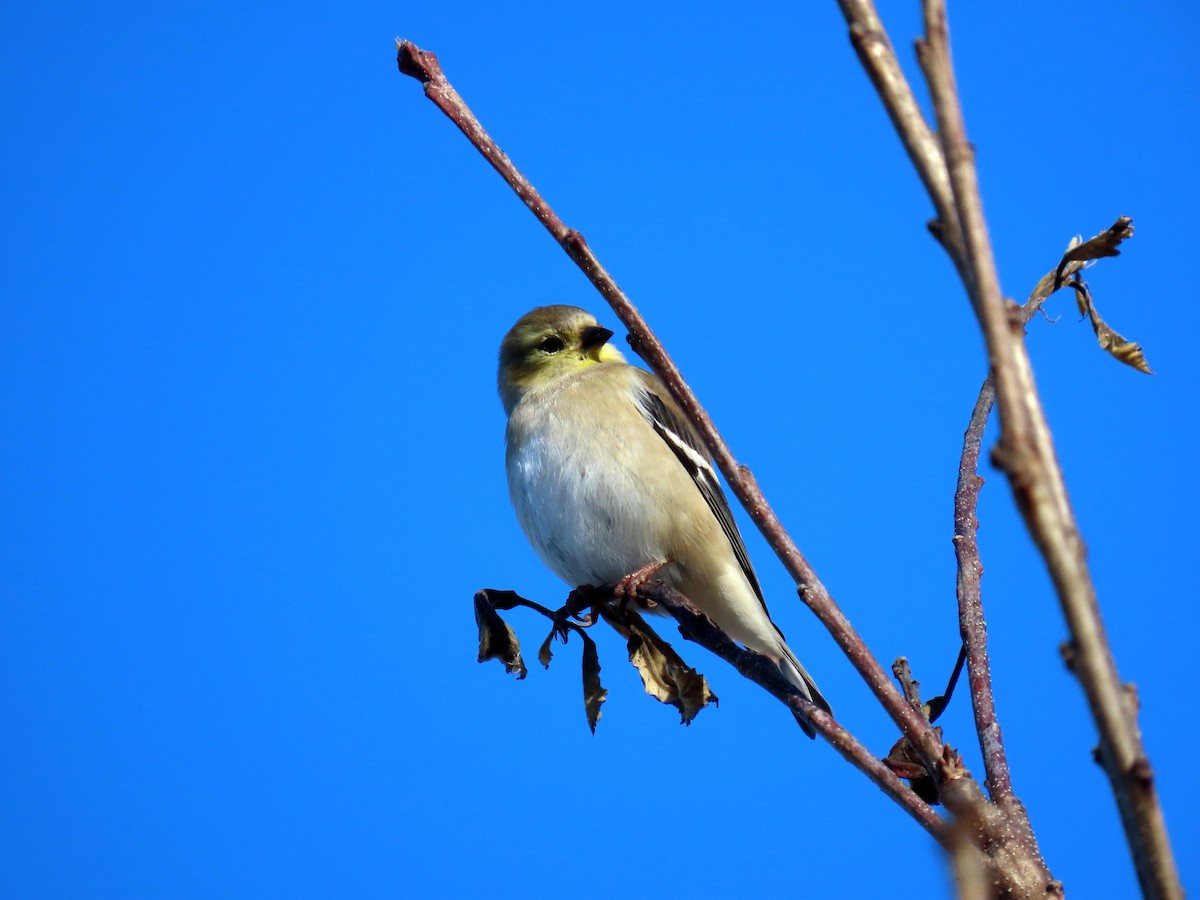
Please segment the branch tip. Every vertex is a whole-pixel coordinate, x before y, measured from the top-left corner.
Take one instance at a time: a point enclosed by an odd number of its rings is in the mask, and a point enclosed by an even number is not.
[[[398,70],[402,73],[416,79],[424,84],[428,84],[436,77],[442,74],[440,65],[435,53],[423,50],[411,42],[397,37],[396,41]]]

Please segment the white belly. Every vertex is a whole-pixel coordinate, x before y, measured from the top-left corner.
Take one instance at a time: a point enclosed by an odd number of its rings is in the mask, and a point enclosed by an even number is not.
[[[664,541],[672,531],[670,519],[681,512],[670,508],[662,489],[646,479],[647,466],[663,462],[650,451],[661,451],[660,439],[633,408],[625,428],[580,413],[573,398],[577,382],[551,394],[527,398],[539,405],[535,410],[524,403],[515,408],[509,427],[510,446],[507,461],[510,496],[524,532],[546,565],[572,586],[612,584],[646,564],[665,560],[670,555]],[[558,413],[570,410],[570,425]],[[521,434],[521,441],[513,441],[514,432]]]

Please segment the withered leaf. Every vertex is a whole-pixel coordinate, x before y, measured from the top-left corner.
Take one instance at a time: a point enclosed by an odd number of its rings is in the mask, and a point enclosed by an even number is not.
[[[547,669],[553,657],[551,645],[556,637],[566,645],[572,629],[578,630],[578,628],[564,618],[560,618],[562,611],[551,614],[553,618],[553,624],[551,630],[542,644],[538,653],[538,660]]]
[[[1070,283],[1075,290],[1075,297],[1077,306],[1080,316],[1085,316],[1092,320],[1093,312],[1092,303],[1090,292],[1087,288],[1086,283],[1077,280]]]
[[[909,781],[910,786],[917,795],[931,805],[939,805],[939,793],[937,784],[922,764],[907,738],[902,737],[893,746],[887,757],[881,761],[899,777]]]
[[[478,662],[482,663],[491,659],[499,659],[509,674],[516,674],[518,679],[526,678],[527,670],[521,655],[519,642],[512,630],[498,614],[490,599],[488,591],[479,591],[474,596],[475,615],[479,631],[479,645]]]
[[[1121,216],[1106,230],[1086,241],[1078,237],[1074,238],[1055,269],[1049,272],[1038,282],[1024,306],[1027,318],[1033,314],[1047,298],[1065,284],[1068,278],[1081,269],[1089,262],[1103,257],[1120,255],[1119,245],[1134,235],[1132,218]]]
[[[608,691],[601,686],[599,674],[601,669],[595,642],[589,637],[581,633],[584,643],[582,658],[582,674],[585,709],[590,730],[594,734],[601,713],[600,709],[607,697]]]
[[[946,708],[948,703],[947,697],[942,695],[933,698],[923,705],[923,711],[927,719],[931,724],[937,721]]]
[[[548,668],[553,656],[551,649],[551,645],[554,639],[558,634],[557,629],[552,629],[541,646],[538,653],[538,659],[544,668]]]
[[[630,661],[638,671],[647,693],[662,702],[672,705],[680,711],[682,724],[690,724],[699,711],[710,703],[717,704],[719,699],[712,692],[704,676],[688,666],[670,645],[664,640],[635,612],[629,608],[619,611],[606,607],[601,607],[602,615],[626,639]]]
[[[1085,261],[1120,255],[1119,245],[1134,234],[1133,223],[1131,217],[1121,216],[1106,230],[1086,241],[1076,243],[1064,254],[1063,262]]]
[[[1126,340],[1097,316],[1093,316],[1092,321],[1100,346],[1116,359],[1146,374],[1154,374],[1147,362],[1141,347],[1138,343]]]
[[[1126,339],[1109,326],[1100,316],[1095,307],[1094,301],[1086,284],[1078,277],[1069,284],[1075,289],[1077,304],[1081,313],[1089,318],[1101,348],[1121,362],[1147,374],[1154,374],[1147,363],[1142,349],[1138,343]]]

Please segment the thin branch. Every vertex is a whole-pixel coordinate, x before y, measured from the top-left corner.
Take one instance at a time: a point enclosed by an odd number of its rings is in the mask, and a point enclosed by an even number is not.
[[[1000,725],[996,713],[987,640],[987,627],[982,605],[980,581],[983,572],[977,538],[978,522],[976,511],[983,480],[977,473],[984,431],[996,396],[990,374],[982,386],[965,433],[954,500],[954,544],[957,562],[956,591],[959,609],[960,631],[965,645],[975,727],[982,755],[986,787],[993,802],[1008,811],[1013,830],[1023,841],[1030,856],[1049,879],[1050,873],[1041,855],[1026,809],[1014,793]],[[1040,306],[1029,304],[1027,318]]]
[[[954,76],[943,0],[924,0],[926,39],[918,44],[918,55],[929,85],[967,255],[967,290],[983,331],[996,388],[1002,432],[993,460],[1007,475],[1018,506],[1051,574],[1072,636],[1075,666],[1100,733],[1101,759],[1112,784],[1143,892],[1153,898],[1181,898],[1182,891],[1153,781],[1152,771],[1137,728],[1135,711],[1127,702],[1101,619],[1082,540],[1075,521],[1023,341],[1024,325],[1020,311],[1002,298],[983,213],[972,150],[967,138]]]
[[[920,693],[920,684],[912,675],[910,664],[906,657],[900,657],[892,664],[892,672],[906,699],[915,710],[922,710],[922,703]]]
[[[987,873],[976,847],[971,837],[972,831],[965,822],[958,822],[952,827],[951,838],[951,860],[955,883],[957,900],[991,900],[993,895],[987,880]]]
[[[837,0],[848,25],[851,43],[882,101],[892,123],[932,201],[939,218],[934,231],[961,275],[966,271],[966,254],[962,241],[948,172],[941,145],[925,120],[872,0]]]
[[[972,287],[976,279],[967,258],[943,147],[926,122],[876,10],[871,0],[839,0],[853,45],[940,217],[934,232],[947,251],[965,283]],[[991,377],[985,383],[966,432],[955,500],[955,547],[958,560],[958,590],[960,628],[968,651],[967,661],[977,732],[982,749],[987,783],[992,798],[1011,796],[1011,781],[995,712],[986,642],[986,628],[979,592],[979,578],[982,572],[975,535],[978,525],[974,512],[982,480],[976,475],[983,430],[994,399]]]
[[[999,724],[996,717],[987,643],[987,627],[982,608],[980,581],[983,570],[977,540],[978,520],[976,515],[979,493],[984,481],[977,473],[983,435],[994,400],[993,382],[989,375],[982,386],[965,433],[954,500],[954,545],[957,561],[956,595],[958,600],[960,629],[967,652],[967,663],[976,728],[983,759],[986,785],[993,802],[1012,797],[1012,784]]]
[[[410,42],[396,39],[398,71],[422,82],[425,94],[467,137],[510,186],[522,201],[560,243],[567,232],[566,227],[554,212],[541,199],[537,192],[485,130],[445,77],[435,53],[423,50]]]
[[[1030,851],[1031,834],[1025,816],[1013,814],[1024,810],[1018,807],[987,803],[977,783],[963,766],[961,757],[946,745],[939,768],[942,801],[954,816],[954,827],[964,834],[970,835],[971,843],[982,851],[986,871],[985,882],[991,886],[991,896],[999,898],[1056,898],[1062,900],[1063,888],[1061,882],[1051,879],[1039,854]]]
[[[1115,672],[1095,609],[1095,599],[1082,557],[1082,545],[1072,519],[1020,337],[1019,316],[1010,315],[1001,297],[979,202],[974,166],[954,88],[943,6],[935,2],[926,4],[928,40],[922,47],[922,59],[933,93],[941,134],[941,155],[930,152],[931,137],[871,3],[842,0],[857,51],[875,82],[931,196],[940,219],[934,229],[961,274],[986,335],[991,365],[998,380],[1003,434],[996,462],[1008,473],[1017,501],[1047,562],[1060,593],[1075,642],[1072,652],[1097,718],[1134,733],[1136,754],[1128,761],[1128,741],[1113,738],[1101,722],[1102,754],[1130,830],[1121,786],[1140,779],[1141,793],[1133,796],[1132,815],[1144,825],[1157,814],[1161,839],[1150,859],[1166,877],[1174,871],[1144,754],[1131,717],[1112,696]],[[400,70],[424,82],[426,94],[458,125],[597,287],[629,329],[631,344],[661,377],[700,432],[731,487],[798,584],[799,595],[825,625],[929,766],[941,745],[928,723],[904,702],[774,516],[748,470],[739,466],[652,332],[595,257],[580,233],[567,229],[475,119],[442,74],[434,55],[397,41]],[[948,808],[983,810],[982,795],[963,769],[945,796]],[[1017,833],[1011,846],[1022,845],[1033,836]],[[1141,877],[1143,854],[1134,848]],[[824,714],[809,713],[815,725]]]
[[[995,400],[994,382],[990,376],[983,383],[965,433],[954,502],[954,543],[957,560],[957,592],[960,627],[967,652],[967,665],[977,732],[983,759],[986,783],[992,800],[997,802],[1012,798],[1012,784],[999,724],[996,717],[987,643],[987,628],[982,607],[980,580],[983,571],[977,539],[978,521],[976,514],[980,490],[984,481],[978,474],[983,434]],[[1119,254],[1119,245],[1133,235],[1132,220],[1122,215],[1109,228],[1085,242],[1070,247],[1057,266],[1041,278],[1022,307],[1021,318],[1026,325],[1046,300],[1091,260]]]
[[[731,664],[742,676],[760,685],[788,708],[794,715],[799,714],[844,758],[864,774],[900,806],[944,847],[949,848],[949,831],[947,825],[929,805],[830,715],[801,696],[769,659],[737,644],[678,591],[659,578],[638,587],[636,596],[665,610],[673,616],[684,638],[707,649]],[[563,608],[554,610],[509,590],[484,589],[476,593],[476,608],[483,602],[490,609],[509,610],[525,606],[553,622],[550,638],[569,629],[577,632],[590,647],[596,646],[582,626],[569,620],[591,608],[585,621],[593,622],[602,617],[627,639],[630,611],[621,607],[629,598],[616,596],[613,590],[604,588],[581,588],[574,590]],[[649,632],[657,643],[662,640],[640,618],[633,616],[641,632]],[[673,655],[678,665],[687,666],[667,644],[665,650]],[[502,620],[499,628],[512,632]],[[550,660],[538,655],[545,666]],[[520,657],[514,638],[514,653]]]
[[[940,0],[928,0],[925,4],[926,40],[918,43],[918,55],[931,91],[953,202],[948,205],[944,183],[927,148],[927,124],[917,115],[896,115],[896,96],[912,94],[882,79],[869,54],[858,52],[940,214],[935,233],[957,266],[982,327],[1000,402],[1002,435],[994,460],[1007,474],[1018,505],[1051,573],[1072,634],[1081,679],[1101,735],[1102,756],[1115,792],[1144,893],[1156,897],[1179,897],[1180,887],[1148,764],[1132,714],[1123,704],[1119,680],[1104,633],[1080,538],[1066,494],[1024,346],[1022,316],[1012,314],[1001,295],[982,212],[971,147],[967,141],[952,68],[944,5]],[[871,0],[839,0],[857,49],[866,35],[885,35]],[[889,40],[876,37],[871,47],[894,64]]]
[[[457,126],[532,211],[603,296],[629,331],[630,345],[659,376],[701,436],[730,487],[797,584],[798,595],[825,626],[904,735],[911,739],[927,766],[932,766],[941,753],[941,743],[925,719],[906,703],[874,656],[829,594],[763,496],[750,470],[739,464],[674,363],[642,317],[590,249],[582,234],[565,226],[551,208],[484,129],[447,80],[434,54],[401,40],[397,41],[399,71],[421,81],[427,95]]]
[[[795,712],[799,711],[820,735],[845,759],[866,776],[899,805],[944,847],[949,848],[948,826],[929,805],[831,716],[798,694],[773,663],[766,658],[737,644],[700,611],[682,594],[658,578],[639,588],[637,595],[660,605],[674,617],[684,638],[702,646],[728,662],[743,676],[758,684]]]

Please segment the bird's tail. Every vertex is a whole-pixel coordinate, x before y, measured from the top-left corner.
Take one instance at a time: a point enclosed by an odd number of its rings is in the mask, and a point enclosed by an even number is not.
[[[832,715],[832,709],[812,678],[786,644],[781,642],[779,668],[787,680],[807,699],[820,709]],[[797,713],[795,717],[802,730],[811,738],[815,738],[815,732],[807,720]]]

